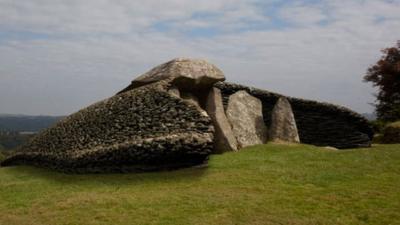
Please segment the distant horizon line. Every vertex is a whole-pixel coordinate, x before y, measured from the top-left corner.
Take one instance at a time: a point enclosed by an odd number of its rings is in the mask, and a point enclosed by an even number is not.
[[[65,117],[70,115],[74,113],[61,115],[41,114],[32,114],[34,115],[29,114],[13,113],[0,113],[0,117],[10,116],[19,117]],[[373,111],[374,112],[362,112],[364,113],[356,112],[362,115],[366,115],[364,114],[371,115],[375,115],[377,114]]]
[[[0,113],[0,117],[10,116],[17,117],[65,117],[69,115],[58,115],[42,114],[35,114],[33,115],[29,114],[13,113]]]

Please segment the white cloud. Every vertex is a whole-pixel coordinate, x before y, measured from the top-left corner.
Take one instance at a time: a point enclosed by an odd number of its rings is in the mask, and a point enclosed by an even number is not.
[[[50,34],[49,38],[0,39],[0,91],[1,113],[56,114],[66,114],[113,94],[124,87],[136,76],[156,65],[172,58],[183,56],[209,59],[224,70],[228,80],[268,89],[295,96],[327,101],[348,106],[360,112],[372,110],[368,103],[373,101],[371,93],[373,89],[361,79],[368,66],[376,61],[382,48],[393,45],[400,36],[400,16],[400,1],[323,1],[317,5],[297,4],[286,4],[278,9],[283,19],[298,26],[275,29],[269,28],[276,20],[254,1],[236,0],[190,1],[105,1],[60,1],[22,1],[0,0],[0,32],[27,31]],[[217,28],[221,33],[211,37],[191,37],[184,33],[187,29],[206,28]],[[157,31],[152,25],[162,22],[171,26],[171,30]],[[265,27],[239,32],[238,28],[245,28],[259,22],[265,23]],[[327,20],[323,26],[317,24],[322,20]],[[207,17],[200,14],[215,15]]]
[[[253,9],[252,1],[240,0],[210,0],[204,1],[188,0],[184,1],[178,0],[171,0],[165,1],[157,0],[137,1],[115,0],[87,0],[83,1],[79,0],[42,0],[26,1],[0,0],[0,26],[10,29],[23,30],[28,30],[36,32],[55,33],[59,32],[66,33],[115,33],[119,34],[134,31],[142,31],[158,21],[170,21],[183,22],[189,19],[195,13],[219,13],[230,20],[226,22],[232,22],[236,21],[244,16],[247,18],[260,18]]]
[[[311,6],[298,4],[294,4],[289,6],[282,9],[280,13],[281,17],[288,22],[298,25],[307,26],[315,25],[321,22],[322,22],[328,18],[326,14],[324,14],[323,9],[322,9],[317,6]]]

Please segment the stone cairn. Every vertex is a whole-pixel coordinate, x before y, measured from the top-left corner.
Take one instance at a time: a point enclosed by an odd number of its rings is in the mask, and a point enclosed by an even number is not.
[[[304,128],[305,133],[299,130],[295,119],[299,119],[302,126],[309,112],[304,110],[297,114],[292,111],[291,102],[298,104],[298,99],[288,99],[283,96],[277,98],[275,94],[224,82],[225,76],[221,70],[203,60],[178,58],[158,66],[133,80],[131,84],[114,96],[92,105],[73,114],[41,133],[2,162],[1,166],[27,164],[46,167],[65,172],[83,173],[142,171],[181,168],[205,163],[211,153],[222,153],[226,151],[237,151],[243,147],[266,143],[268,138],[273,141],[278,141],[298,143],[302,140],[302,135],[308,141],[321,145],[326,143],[316,136],[315,140],[307,136],[308,129]],[[370,132],[360,117],[349,110],[323,103],[316,103],[317,108],[338,110],[339,116],[346,115],[345,121],[338,116],[341,125],[352,138],[347,139],[343,138],[340,146],[352,146],[345,143],[358,144],[360,146],[369,145],[370,139]],[[333,116],[323,114],[321,118],[329,119]],[[310,115],[317,115],[314,111]]]

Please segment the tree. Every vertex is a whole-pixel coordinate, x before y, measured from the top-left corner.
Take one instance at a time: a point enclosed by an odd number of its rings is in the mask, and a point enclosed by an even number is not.
[[[400,120],[400,40],[395,47],[387,48],[382,50],[383,55],[379,61],[368,69],[367,73],[364,78],[364,82],[372,82],[374,87],[378,87],[379,88],[378,92],[376,96],[376,102],[375,106],[378,119],[385,121],[393,121]]]

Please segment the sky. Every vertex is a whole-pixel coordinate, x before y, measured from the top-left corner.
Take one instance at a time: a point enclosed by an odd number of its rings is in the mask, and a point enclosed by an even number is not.
[[[28,1],[0,0],[0,113],[42,115],[67,115],[95,102],[111,96],[126,86],[136,77],[146,72],[153,67],[177,57],[199,58],[207,60],[223,70],[228,81],[265,89],[290,96],[322,101],[342,105],[361,113],[373,112],[373,106],[375,89],[368,83],[361,81],[368,67],[375,63],[381,56],[380,49],[393,46],[400,37],[400,0],[315,0],[293,1],[267,0],[156,0],[137,1],[131,0],[34,0]]]

